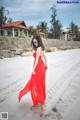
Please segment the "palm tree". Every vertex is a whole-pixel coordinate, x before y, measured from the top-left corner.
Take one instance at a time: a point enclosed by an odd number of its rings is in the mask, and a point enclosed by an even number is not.
[[[47,24],[45,21],[40,22],[36,27],[38,31],[39,30],[47,34],[48,33],[48,29]]]
[[[70,27],[71,35],[72,33],[75,37],[74,41],[75,40],[80,40],[79,29],[79,28],[73,21],[70,23]]]
[[[73,21],[70,23],[70,29],[72,33],[77,34],[79,31],[79,27],[76,25],[75,24]]]
[[[38,29],[33,26],[31,26],[29,32],[29,34],[30,36],[35,34],[37,30]]]

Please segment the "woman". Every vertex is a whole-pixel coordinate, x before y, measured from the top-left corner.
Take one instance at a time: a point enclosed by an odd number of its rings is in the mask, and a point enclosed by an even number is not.
[[[35,52],[34,51],[33,56],[35,59],[33,65],[32,74],[30,79],[24,88],[19,92],[19,97],[18,95],[19,103],[21,99],[23,95],[24,95],[30,91],[31,91],[31,95],[33,103],[33,107],[36,107],[37,105],[41,105],[41,115],[43,114],[45,105],[46,94],[45,87],[45,76],[47,68],[47,61],[44,50],[45,50],[45,48],[39,35],[34,35],[32,39],[31,44],[33,48],[33,49]]]

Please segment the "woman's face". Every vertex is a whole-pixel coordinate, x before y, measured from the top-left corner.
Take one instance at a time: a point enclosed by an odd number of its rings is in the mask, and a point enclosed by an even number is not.
[[[38,43],[36,39],[33,39],[33,43],[37,48],[38,44]]]

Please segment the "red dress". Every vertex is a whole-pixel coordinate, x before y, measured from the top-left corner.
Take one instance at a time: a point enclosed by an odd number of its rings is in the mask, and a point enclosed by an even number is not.
[[[31,91],[31,95],[34,107],[35,106],[39,104],[39,103],[44,104],[46,97],[45,82],[45,76],[47,68],[44,63],[41,56],[39,56],[38,64],[37,65],[35,69],[35,74],[32,74],[30,79],[23,89],[19,92],[18,100],[20,101],[22,97],[23,96],[27,93]],[[33,55],[34,59],[35,58],[34,62],[35,64],[36,56],[36,52],[34,52]]]

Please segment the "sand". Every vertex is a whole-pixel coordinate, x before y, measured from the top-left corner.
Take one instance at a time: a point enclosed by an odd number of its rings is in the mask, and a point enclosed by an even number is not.
[[[47,53],[46,53],[48,64],[48,69],[46,73],[46,91],[47,97],[45,102],[46,106],[46,110],[44,113],[43,117],[40,117],[40,106],[37,107],[32,110],[31,111],[30,106],[32,106],[32,102],[30,92],[24,96],[22,97],[20,104],[18,101],[18,94],[21,88],[22,89],[28,81],[31,75],[33,62],[34,58],[32,56],[24,57],[17,57],[0,59],[0,118],[2,115],[1,111],[2,112],[8,112],[8,119],[11,120],[80,120],[80,91],[80,49],[73,49],[71,50],[62,51],[58,51]]]

